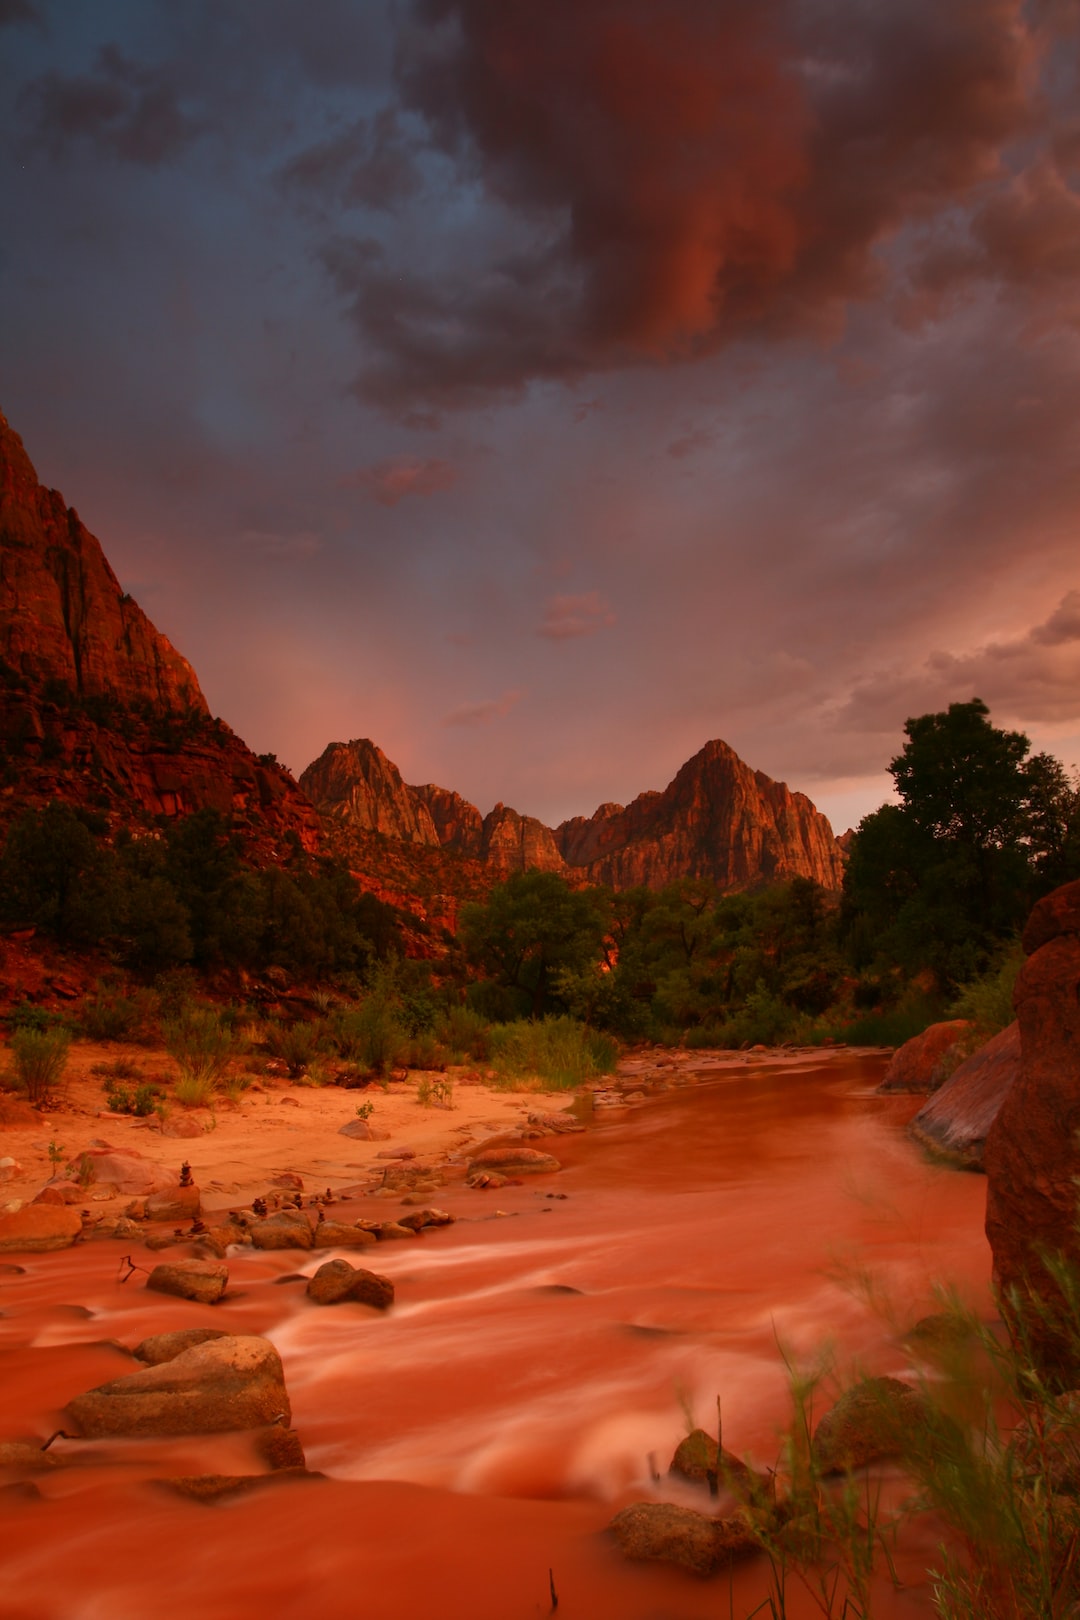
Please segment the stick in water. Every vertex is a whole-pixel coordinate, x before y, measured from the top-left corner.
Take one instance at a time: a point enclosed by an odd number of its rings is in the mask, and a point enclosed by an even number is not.
[[[559,1601],[553,1577],[553,1571],[549,1566],[549,1587],[551,1599],[551,1607],[549,1613],[554,1614],[557,1610],[559,1605]]]

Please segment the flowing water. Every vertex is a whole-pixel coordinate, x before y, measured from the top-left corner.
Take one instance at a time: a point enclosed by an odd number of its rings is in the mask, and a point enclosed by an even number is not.
[[[784,1358],[805,1365],[831,1340],[837,1365],[902,1375],[909,1367],[897,1330],[934,1308],[933,1285],[945,1278],[981,1310],[988,1305],[989,1257],[982,1231],[984,1181],[927,1164],[902,1132],[915,1100],[873,1096],[883,1060],[846,1054],[783,1066],[756,1064],[598,1120],[594,1130],[553,1143],[565,1170],[534,1185],[445,1195],[457,1225],[379,1248],[375,1268],[394,1278],[398,1303],[385,1317],[358,1307],[314,1308],[293,1275],[312,1272],[325,1256],[240,1252],[230,1259],[232,1294],[214,1309],[169,1299],[117,1279],[118,1245],[102,1243],[23,1260],[24,1275],[0,1275],[0,1439],[45,1437],[69,1396],[132,1369],[116,1346],[186,1325],[268,1334],[280,1350],[307,1463],[330,1480],[283,1484],[211,1508],[174,1497],[154,1477],[252,1469],[245,1437],[55,1443],[71,1466],[41,1479],[42,1501],[9,1489],[0,1496],[0,1617],[6,1620],[525,1620],[550,1613],[550,1569],[565,1620],[743,1620],[767,1591],[761,1564],[704,1583],[678,1571],[625,1563],[600,1531],[618,1507],[654,1492],[707,1508],[691,1486],[653,1485],[691,1419],[712,1428],[720,1394],[726,1447],[768,1465],[789,1408]],[[883,1591],[875,1613],[898,1620],[930,1613],[922,1566],[933,1545],[911,1541],[902,1592]]]

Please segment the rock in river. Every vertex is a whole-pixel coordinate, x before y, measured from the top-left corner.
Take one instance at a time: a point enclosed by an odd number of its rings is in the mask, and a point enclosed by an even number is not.
[[[911,1135],[923,1146],[965,1168],[982,1170],[986,1137],[1020,1068],[1020,1039],[1018,1023],[1013,1023],[969,1056],[939,1090],[931,1096],[908,1126]]]
[[[759,1550],[759,1543],[739,1513],[717,1520],[694,1510],[668,1503],[643,1502],[631,1505],[616,1514],[609,1527],[624,1555],[630,1559],[671,1563],[703,1576]]]
[[[372,1272],[351,1266],[347,1261],[339,1259],[326,1262],[318,1268],[308,1283],[306,1294],[315,1304],[328,1305],[351,1301],[367,1304],[379,1309],[386,1309],[394,1301],[394,1286],[390,1280]]]
[[[200,1343],[165,1362],[112,1381],[73,1399],[63,1411],[64,1427],[81,1437],[193,1434],[257,1428],[292,1417],[280,1356],[269,1340],[254,1336],[228,1336]]]
[[[151,1272],[146,1285],[149,1289],[205,1304],[215,1303],[223,1297],[228,1284],[228,1268],[218,1261],[192,1259],[159,1264]]]

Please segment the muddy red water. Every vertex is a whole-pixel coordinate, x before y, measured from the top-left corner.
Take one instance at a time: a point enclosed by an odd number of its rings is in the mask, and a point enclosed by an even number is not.
[[[200,1307],[118,1282],[115,1243],[22,1259],[23,1275],[0,1275],[0,1439],[45,1437],[69,1396],[133,1368],[123,1350],[150,1333],[203,1324],[268,1335],[279,1348],[309,1465],[328,1480],[280,1484],[213,1508],[178,1499],[152,1481],[167,1474],[248,1471],[254,1467],[245,1437],[55,1443],[72,1465],[41,1480],[42,1501],[5,1491],[0,1512],[0,1615],[5,1620],[523,1620],[550,1614],[550,1569],[564,1620],[743,1620],[767,1594],[767,1570],[758,1563],[706,1582],[670,1569],[625,1563],[601,1531],[619,1505],[654,1494],[708,1508],[692,1489],[654,1484],[692,1417],[708,1425],[721,1395],[726,1446],[768,1465],[788,1409],[783,1354],[803,1365],[831,1340],[839,1365],[902,1375],[910,1367],[896,1331],[932,1309],[934,1284],[947,1279],[981,1309],[988,1308],[989,1256],[982,1233],[984,1181],[927,1164],[902,1133],[914,1101],[873,1096],[882,1060],[844,1055],[795,1067],[760,1066],[620,1112],[556,1146],[564,1172],[499,1192],[445,1195],[459,1223],[418,1240],[380,1245],[376,1267],[396,1281],[393,1312],[310,1306],[290,1274],[311,1273],[323,1257],[239,1252],[230,1258],[232,1293],[220,1307]],[[874,1613],[891,1620],[931,1613],[922,1567],[933,1551],[931,1529],[909,1540],[902,1591],[882,1588]],[[892,1325],[866,1301],[866,1278],[896,1316]],[[820,1612],[795,1596],[791,1617]]]

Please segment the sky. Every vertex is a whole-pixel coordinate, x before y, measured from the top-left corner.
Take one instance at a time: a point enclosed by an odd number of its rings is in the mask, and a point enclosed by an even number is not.
[[[210,704],[250,745],[300,771],[331,741],[370,736],[414,783],[437,781],[487,810],[498,800],[551,823],[662,786],[709,738],[722,737],[753,767],[808,794],[840,831],[883,802],[906,718],[981,696],[993,717],[1073,766],[1080,758],[1080,3],[1072,0],[243,0],[0,0],[0,404],[37,467],[100,539],[121,583],[194,666]]]

